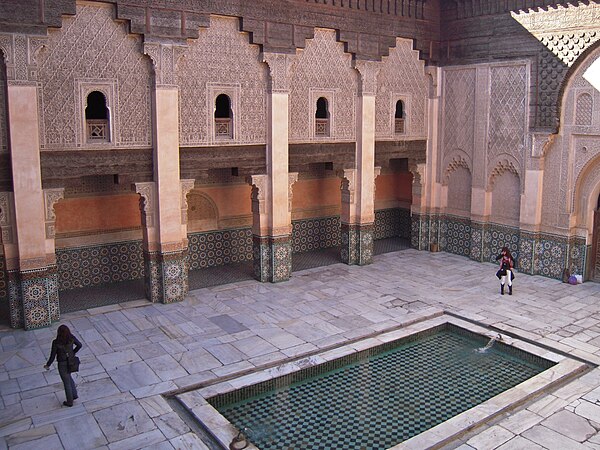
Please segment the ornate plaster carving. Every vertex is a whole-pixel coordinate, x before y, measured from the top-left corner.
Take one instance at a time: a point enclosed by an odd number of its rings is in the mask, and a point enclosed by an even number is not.
[[[141,183],[132,183],[132,190],[140,195],[140,207],[145,227],[150,228],[155,227],[154,215],[155,217],[156,199],[156,182],[145,182]]]
[[[282,92],[286,93],[289,92],[290,69],[295,59],[296,55],[279,53],[273,53],[265,52],[262,56],[264,62],[268,64],[270,75],[270,88],[271,92]]]
[[[38,60],[37,55],[47,42],[47,38],[42,36],[32,36],[21,34],[11,34],[9,35],[0,35],[0,49],[4,53],[7,73],[7,78],[9,85],[20,84],[33,85],[38,79]]]
[[[180,179],[181,193],[181,202],[180,200],[181,208],[181,224],[187,224],[188,218],[188,200],[187,196],[190,191],[194,188],[195,179]]]
[[[187,46],[178,44],[151,42],[144,42],[144,53],[149,56],[153,64],[155,79],[155,83],[157,87],[177,87],[176,76],[177,65],[180,59],[187,49]]]
[[[54,189],[43,189],[45,212],[45,223],[46,239],[53,239],[55,236],[55,223],[56,217],[55,213],[54,208],[55,203],[64,198],[64,188],[58,188]]]
[[[359,72],[360,76],[359,93],[363,95],[375,95],[377,90],[377,77],[381,69],[382,64],[376,61],[356,60],[353,63],[355,69]]]
[[[292,212],[293,190],[293,184],[297,183],[298,177],[298,172],[289,172],[288,175],[288,212]]]
[[[13,196],[12,192],[0,192],[0,243],[5,244],[10,244],[14,243],[13,228],[14,215],[13,214]]]
[[[252,209],[253,213],[265,214],[267,210],[266,205],[266,200],[268,197],[267,192],[268,188],[269,176],[265,174],[260,175],[251,175],[247,180],[249,184],[253,187],[252,192]]]
[[[344,203],[353,204],[355,200],[356,180],[356,169],[344,169],[338,173],[338,176],[341,176],[342,179],[340,188],[342,193],[342,202]]]
[[[518,179],[521,180],[520,170],[517,165],[516,167],[514,162],[507,159],[503,159],[496,162],[494,169],[490,173],[488,180],[487,190],[491,191],[493,188],[495,180],[504,173],[508,172],[512,173],[517,176]]]
[[[471,174],[470,164],[460,155],[456,155],[447,165],[444,171],[444,175],[442,181],[442,185],[447,185],[450,175],[460,167],[467,169]]]
[[[532,149],[531,156],[535,158],[540,158],[544,157],[547,153],[549,149],[553,144],[558,134],[537,133],[533,134],[532,143]]]

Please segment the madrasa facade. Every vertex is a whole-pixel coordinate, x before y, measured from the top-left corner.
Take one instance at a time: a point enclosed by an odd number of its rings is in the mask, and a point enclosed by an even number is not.
[[[508,246],[516,257],[519,272],[561,279],[565,269],[590,281],[600,281],[600,5],[591,1],[562,3],[546,0],[18,0],[1,0],[0,9],[0,299],[11,327],[38,328],[59,320],[63,295],[138,279],[149,302],[172,303],[186,297],[192,272],[247,262],[260,282],[282,282],[292,277],[292,256],[321,249],[335,249],[338,261],[352,265],[372,264],[376,241],[398,236],[418,250],[451,252],[480,262],[492,262],[502,246]]]

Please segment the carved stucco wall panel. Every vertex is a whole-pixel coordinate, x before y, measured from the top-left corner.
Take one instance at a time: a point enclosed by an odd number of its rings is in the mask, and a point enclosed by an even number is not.
[[[495,174],[491,183],[492,198],[491,207],[491,218],[494,223],[504,223],[508,225],[518,225],[520,217],[521,183],[516,169],[511,165],[507,166],[497,166],[497,174]]]
[[[110,85],[115,87],[115,97],[109,110],[114,129],[118,131],[111,140],[110,146],[144,147],[151,146],[150,62],[142,53],[141,37],[127,34],[127,24],[114,20],[114,9],[111,5],[97,4],[78,4],[76,16],[63,18],[63,28],[50,30],[46,49],[39,54],[39,77],[41,85],[40,119],[41,147],[48,149],[68,149],[85,145],[85,131],[81,125],[86,99],[80,88],[83,82],[91,90],[96,81],[102,86]]]
[[[511,155],[518,163],[523,168],[524,160],[527,125],[528,91],[528,67],[524,64],[517,65],[497,66],[490,66],[490,104],[488,128],[488,152],[487,156],[489,161],[502,154]]]
[[[356,118],[356,96],[358,85],[358,73],[352,66],[351,55],[344,52],[344,45],[336,40],[336,30],[322,29],[316,29],[314,38],[306,41],[306,46],[304,50],[299,50],[290,70],[290,90],[289,103],[290,107],[289,124],[289,142],[307,142],[313,140],[332,139],[336,141],[351,141],[355,139]],[[318,98],[320,91],[330,95],[330,110],[335,111],[335,118],[332,113],[332,125],[329,138],[314,137],[314,117],[316,109],[316,102],[311,101],[313,97]]]
[[[397,38],[396,47],[390,50],[389,56],[383,58],[381,68],[377,80],[376,115],[375,130],[377,139],[394,139],[394,118],[396,101],[410,99],[410,107],[406,108],[408,128],[405,133],[406,137],[418,136],[423,137],[427,135],[426,125],[428,86],[423,61],[419,60],[419,53],[412,49],[412,40]]]
[[[469,67],[467,68],[453,68],[444,70],[442,118],[442,145],[441,160],[446,162],[457,149],[461,149],[470,162],[473,157],[474,148],[475,100],[475,68]]]
[[[268,84],[268,66],[261,62],[259,46],[249,44],[248,34],[239,31],[239,19],[217,16],[211,16],[210,28],[199,30],[199,38],[190,42],[189,48],[178,64],[177,76],[180,89],[180,141],[182,146],[213,145],[221,145],[225,142],[220,140],[216,143],[214,135],[211,131],[216,97],[221,93],[229,94],[235,92],[237,104],[232,104],[236,128],[233,132],[233,139],[226,141],[227,144],[264,144],[266,140],[266,92]]]
[[[8,152],[7,137],[7,129],[6,125],[7,123],[6,100],[6,70],[5,65],[3,60],[5,57],[0,49],[0,152]]]

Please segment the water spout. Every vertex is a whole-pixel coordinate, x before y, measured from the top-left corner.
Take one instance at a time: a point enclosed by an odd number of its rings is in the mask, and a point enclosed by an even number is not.
[[[502,339],[500,335],[497,335],[500,337],[492,337],[485,346],[485,347],[478,348],[474,350],[478,353],[485,353],[493,346],[496,341],[496,340],[500,340]]]
[[[248,427],[244,427],[243,429],[238,432],[237,436],[233,438],[229,446],[229,450],[242,450],[246,448],[249,444],[247,436],[247,433],[252,431]]]

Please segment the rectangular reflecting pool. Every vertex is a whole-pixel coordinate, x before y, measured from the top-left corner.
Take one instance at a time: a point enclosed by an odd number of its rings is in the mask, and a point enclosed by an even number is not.
[[[464,431],[483,421],[476,409],[483,406],[492,416],[536,393],[539,389],[583,368],[576,362],[567,363],[559,356],[545,350],[531,352],[519,347],[531,347],[500,335],[482,334],[459,326],[456,319],[447,321],[437,319],[426,327],[422,324],[413,326],[413,332],[401,330],[347,346],[245,377],[199,391],[202,400],[187,398],[190,409],[226,448],[240,429],[253,445],[245,448],[274,449],[363,449],[368,450],[397,448],[427,448],[423,439],[445,442],[438,433],[446,427],[451,438],[457,426]],[[422,433],[438,428],[429,439]],[[180,400],[185,404],[188,394],[182,394]]]

